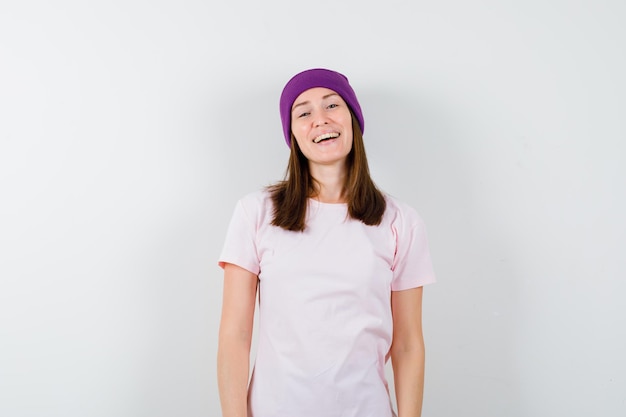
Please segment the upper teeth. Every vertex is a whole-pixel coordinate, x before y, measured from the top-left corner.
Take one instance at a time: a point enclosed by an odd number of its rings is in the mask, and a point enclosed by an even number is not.
[[[335,132],[331,133],[326,133],[319,136],[314,139],[314,140],[315,143],[319,143],[321,141],[327,139],[335,138],[339,136],[339,134]]]

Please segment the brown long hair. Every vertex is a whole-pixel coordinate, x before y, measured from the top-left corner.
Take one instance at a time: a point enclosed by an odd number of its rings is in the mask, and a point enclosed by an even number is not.
[[[268,187],[273,204],[273,216],[272,224],[291,231],[303,231],[306,227],[305,223],[307,206],[307,199],[315,193],[315,181],[310,174],[308,161],[300,149],[292,133],[290,157],[284,180]],[[371,179],[361,130],[356,119],[352,114],[353,145],[347,157],[347,174],[344,186],[344,192],[348,203],[348,214],[351,218],[359,220],[368,225],[377,225],[381,222],[386,206],[384,196]]]

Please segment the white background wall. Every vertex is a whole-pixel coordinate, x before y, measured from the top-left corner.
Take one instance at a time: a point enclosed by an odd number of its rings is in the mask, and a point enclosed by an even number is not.
[[[626,247],[626,167],[626,3],[616,0],[436,1],[326,1],[121,1],[2,1],[0,9],[0,416],[187,417],[220,415],[214,369],[222,280],[216,261],[235,200],[282,177],[288,152],[282,138],[277,102],[282,87],[292,74],[310,67],[331,67],[348,75],[361,100],[366,120],[365,138],[374,178],[382,188],[416,207],[426,221],[439,282],[425,291],[425,327],[428,349],[424,416],[622,416],[626,414]]]

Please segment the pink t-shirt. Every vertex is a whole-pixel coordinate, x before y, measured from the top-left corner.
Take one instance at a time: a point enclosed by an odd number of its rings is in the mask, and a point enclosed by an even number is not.
[[[383,368],[392,342],[391,291],[415,288],[435,281],[424,225],[420,216],[411,208],[386,195],[387,207],[380,226],[369,226],[348,217],[346,204],[327,204],[309,200],[305,232],[291,232],[271,225],[273,210],[268,192],[257,192],[247,196],[237,203],[219,262],[236,264],[258,275],[260,281],[258,349],[249,391],[249,417],[393,417],[393,413]]]

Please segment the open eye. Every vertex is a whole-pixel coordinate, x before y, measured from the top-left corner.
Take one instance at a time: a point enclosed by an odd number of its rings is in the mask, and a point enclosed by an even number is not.
[[[329,103],[328,108],[332,108],[330,109],[338,107],[338,104],[334,103],[331,104],[330,105]]]
[[[297,116],[298,118],[302,118],[307,116],[311,113],[307,112],[304,112],[302,113]]]

